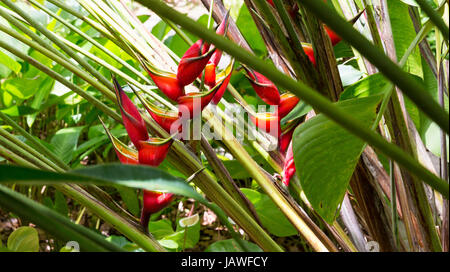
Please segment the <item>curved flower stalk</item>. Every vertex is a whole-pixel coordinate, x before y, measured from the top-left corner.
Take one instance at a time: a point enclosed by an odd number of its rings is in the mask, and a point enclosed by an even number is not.
[[[191,84],[198,77],[199,77],[216,51],[215,47],[210,50],[210,44],[205,42],[202,40],[198,40],[187,50],[181,59],[178,66],[177,75],[177,79],[181,86],[185,86]],[[208,75],[205,74],[206,79],[207,77],[208,86],[214,86],[215,80],[215,68],[220,60],[221,53],[217,53],[213,61],[208,69]],[[218,27],[216,31],[217,35],[225,35],[228,29],[229,15],[227,15]]]
[[[145,60],[136,54],[137,57],[142,66],[147,72],[157,87],[171,100],[175,101],[181,96],[185,94],[184,88],[179,82],[176,74],[160,70],[155,67],[149,62]]]
[[[122,114],[123,121],[128,134],[131,140],[137,149],[137,151],[127,147],[116,138],[107,130],[105,125],[102,123],[113,144],[115,150],[121,162],[127,164],[143,164],[155,167],[160,165],[167,155],[173,141],[172,137],[167,139],[153,138],[149,137],[145,124],[136,106],[132,103],[119,84],[113,75],[113,79],[117,97]],[[144,190],[143,199],[143,205],[141,215],[141,224],[147,231],[148,222],[151,214],[160,210],[169,204],[173,198],[173,194],[150,191]]]

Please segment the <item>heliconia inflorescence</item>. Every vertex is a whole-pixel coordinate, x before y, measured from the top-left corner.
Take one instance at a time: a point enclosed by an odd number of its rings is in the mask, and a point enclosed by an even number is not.
[[[200,76],[209,62],[210,65],[205,76],[206,82],[209,87],[214,86],[215,80],[215,68],[220,60],[221,53],[217,53],[216,48],[211,48],[210,44],[202,40],[198,40],[185,52],[180,61],[178,66],[177,75],[178,82],[183,86],[191,84],[196,78]],[[219,35],[225,35],[228,28],[229,14],[227,13],[220,25],[217,28],[216,33]],[[211,63],[210,60],[215,53],[213,61]]]
[[[120,161],[125,164],[141,164],[156,167],[160,165],[167,155],[174,138],[164,139],[149,137],[145,124],[137,108],[128,97],[119,84],[113,75],[113,80],[117,98],[120,108],[125,128],[130,138],[137,150],[128,147],[113,136],[102,122],[106,132],[113,144],[113,146]],[[152,191],[144,190],[143,199],[143,205],[141,215],[141,225],[147,229],[149,219],[151,214],[160,210],[169,204],[173,198],[173,194],[156,192]]]

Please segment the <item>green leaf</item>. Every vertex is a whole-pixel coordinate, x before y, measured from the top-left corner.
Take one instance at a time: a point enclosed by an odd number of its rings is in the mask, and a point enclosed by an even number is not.
[[[61,158],[65,163],[69,163],[71,160],[74,152],[75,152],[80,134],[84,127],[72,127],[70,128],[64,128],[58,131],[54,135],[51,140],[52,148],[55,154]]]
[[[159,240],[164,238],[165,237],[174,233],[174,230],[173,230],[171,221],[167,219],[161,219],[163,220],[154,221],[150,221],[148,226],[149,230],[149,231],[155,238]]]
[[[74,241],[78,242],[82,251],[122,251],[120,248],[108,242],[100,235],[82,226],[75,224],[65,217],[39,203],[32,200],[4,186],[0,185],[0,206],[1,206],[13,212],[20,217],[25,218],[37,225],[42,229],[52,234],[63,241]],[[8,177],[11,169],[7,170],[3,169],[0,172],[0,180],[4,181],[8,179],[4,173],[8,172]]]
[[[135,189],[123,186],[116,186],[116,188],[125,204],[128,209],[132,214],[136,216],[139,214],[140,210],[139,206],[139,202],[136,190]]]
[[[251,189],[243,188],[241,190],[249,200],[253,203],[254,207],[263,226],[272,234],[279,237],[283,237],[295,235],[299,232],[292,226],[292,225],[281,211],[267,195]]]
[[[178,221],[176,232],[183,232],[183,234],[182,238],[179,242],[179,245],[183,248],[193,248],[198,242],[200,238],[200,220],[198,220],[194,223],[188,226],[182,227],[182,224],[179,222],[183,220],[183,218]],[[196,214],[197,218],[198,219],[198,214]]]
[[[341,127],[321,114],[296,127],[293,138],[293,144],[294,160],[300,182],[306,196],[316,212],[321,216],[329,223],[333,222],[338,211],[337,210],[342,201],[348,186],[348,184],[365,145],[363,141],[351,134]],[[376,117],[376,109],[381,100],[381,95],[364,98],[351,99],[336,103],[340,108],[350,114],[370,127]]]
[[[7,242],[7,246],[9,250],[16,252],[39,252],[39,239],[37,230],[31,227],[23,226],[25,227],[20,227],[13,232],[9,237]]]
[[[223,240],[215,242],[208,246],[205,252],[240,252],[239,248],[237,246],[235,241],[231,239],[227,239],[229,240]],[[259,248],[256,244],[243,240],[242,241],[243,243],[247,245],[247,247],[249,250],[249,252],[263,252],[261,248]]]
[[[356,82],[362,77],[363,73],[352,66],[350,65],[338,65],[338,67],[341,78],[342,83],[344,87],[347,86],[348,86]]]
[[[369,76],[347,87],[342,93],[340,97],[340,101],[354,98],[358,98],[366,97],[374,95],[381,94],[382,91],[389,83],[382,74],[378,73]]]
[[[8,68],[16,74],[20,72],[21,69],[21,65],[16,61],[8,55],[0,51],[0,63]]]

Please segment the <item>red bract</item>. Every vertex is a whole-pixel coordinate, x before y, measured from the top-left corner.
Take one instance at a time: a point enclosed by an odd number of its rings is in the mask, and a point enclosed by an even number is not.
[[[206,43],[201,40],[199,40],[187,50],[181,59],[178,66],[177,77],[178,81],[181,86],[185,86],[191,84],[201,73],[204,69],[215,50],[215,49],[209,51],[210,45]]]
[[[179,84],[176,74],[162,71],[154,67],[148,62],[139,57],[138,58],[144,68],[152,79],[156,86],[170,99],[174,101],[179,97],[185,94],[184,87]]]
[[[173,141],[172,137],[167,139],[153,138],[149,138],[149,140],[140,142],[140,147],[138,150],[138,160],[140,164],[142,164],[156,167],[160,165],[167,155],[171,145],[172,145]]]
[[[305,53],[309,58],[311,62],[312,62],[315,67],[316,65],[316,61],[313,48],[311,44],[306,43],[302,43],[302,47]]]
[[[170,133],[173,124],[179,119],[178,112],[176,111],[171,111],[162,109],[154,105],[143,98],[132,88],[138,98],[144,106],[153,119],[165,130]]]
[[[295,129],[295,128],[292,127],[283,132],[280,137],[279,149],[282,154],[284,154],[285,153],[288,146],[292,139],[293,133]]]
[[[212,88],[215,86],[216,82],[216,65],[210,61],[209,61],[204,70],[204,81],[205,85],[211,88]]]
[[[208,92],[198,92],[190,93],[186,95],[181,97],[177,100],[178,104],[179,114],[180,118],[183,114],[189,114],[188,118],[191,119],[195,117],[196,115],[200,114],[203,109],[209,104],[218,90],[222,84],[218,84]]]
[[[291,141],[288,148],[282,173],[282,182],[287,186],[289,186],[290,181],[293,175],[295,174],[296,170],[294,162],[294,159],[292,145],[292,141]]]
[[[280,96],[279,92],[277,88],[271,81],[261,74],[248,68],[243,66],[247,73],[246,77],[248,78],[255,91],[260,98],[265,102],[270,105],[278,105],[280,101]]]
[[[231,78],[232,73],[234,64],[234,58],[230,63],[227,68],[218,75],[219,81],[218,85],[213,88],[217,89],[215,94],[212,100],[212,103],[216,105],[219,103],[223,96],[225,92]]]
[[[198,77],[199,77],[212,56],[215,52],[215,49],[208,51],[210,49],[210,45],[202,40],[199,40],[189,48],[185,53],[181,59],[178,67],[177,78],[181,86],[185,86],[190,84]],[[226,34],[228,26],[229,17],[229,13],[227,13],[220,25],[218,27],[216,31],[217,35],[222,35]],[[214,61],[214,70],[220,60],[220,54],[219,52]],[[213,75],[209,74],[207,79],[212,82]],[[214,84],[209,85],[214,87]]]
[[[260,129],[266,131],[264,132],[270,133],[274,136],[279,137],[281,133],[280,120],[277,114],[278,113],[272,113],[266,112],[268,113],[256,113],[256,115],[251,115],[250,113],[250,118],[255,125]]]
[[[138,152],[135,150],[130,148],[123,143],[110,133],[110,132],[106,127],[102,120],[100,119],[101,122],[106,132],[112,143],[120,162],[124,164],[138,164]]]
[[[141,116],[138,110],[123,90],[113,75],[113,80],[117,99],[121,111],[123,122],[132,143],[139,149],[139,141],[145,141],[149,138],[147,130],[144,121]]]
[[[294,107],[298,104],[299,100],[299,98],[294,95],[290,93],[285,93],[281,95],[280,99],[280,103],[278,109],[278,114],[280,119],[284,118],[289,112],[291,112]]]
[[[174,198],[173,194],[169,193],[163,193],[152,191],[144,190],[143,197],[143,206],[141,214],[141,224],[146,230],[149,222],[150,215],[159,211],[168,205]]]

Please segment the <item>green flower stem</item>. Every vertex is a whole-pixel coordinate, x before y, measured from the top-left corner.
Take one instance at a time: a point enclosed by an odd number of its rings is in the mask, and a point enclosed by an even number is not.
[[[99,81],[108,88],[112,91],[114,90],[113,84],[107,79],[98,71],[91,66],[88,62],[79,56],[76,52],[71,49],[56,37],[56,35],[43,26],[29,15],[9,0],[5,0],[4,2],[7,6],[13,10],[28,22],[28,23],[39,31],[67,54],[75,60],[82,66]]]
[[[50,68],[44,65],[35,59],[21,52],[16,48],[0,40],[0,46],[20,58],[29,63],[48,75],[61,83],[66,86],[74,92],[84,98],[106,114],[111,117],[117,121],[121,122],[122,118],[116,112],[112,110],[107,106],[99,100],[88,93],[79,87],[75,85],[66,79],[61,75],[57,73]],[[58,58],[55,54],[53,57]]]
[[[112,41],[116,40],[114,36],[110,34],[108,30],[102,26],[102,25],[81,13],[77,11],[65,3],[58,0],[49,0],[47,1],[58,7],[74,16],[82,20],[91,26],[108,39]]]
[[[28,39],[24,36],[20,34],[12,29],[4,26],[0,23],[0,30],[21,42],[40,52],[45,56],[61,65],[81,78],[97,89],[103,94],[109,98],[114,101],[115,97],[114,93],[95,78],[91,76],[86,72],[79,68],[69,61],[64,57],[60,57],[58,53],[59,51],[54,48],[50,50],[42,46],[43,40],[39,36],[37,41],[33,41]]]
[[[360,138],[379,150],[388,157],[396,161],[439,192],[448,200],[449,194],[449,187],[447,183],[432,173],[394,144],[389,143],[379,135],[367,128],[359,121],[336,106],[318,93],[301,82],[297,82],[277,70],[274,66],[263,61],[250,54],[245,50],[211,31],[204,28],[191,19],[167,6],[159,0],[137,0],[161,16],[165,17],[182,26],[189,31],[214,44],[218,48],[226,52],[234,57],[239,61],[255,69],[267,77],[273,82],[284,88],[289,90],[332,120],[339,124],[351,133]],[[444,118],[437,118],[444,128],[446,123],[448,133],[448,116],[441,110],[438,115],[444,114]],[[401,77],[406,77],[401,70]],[[341,19],[346,27],[347,22]],[[427,97],[423,102],[426,100],[433,101]],[[418,85],[414,82],[414,89]],[[349,40],[350,36],[344,36]],[[386,58],[383,53],[382,58]]]
[[[48,159],[40,153],[28,145],[18,139],[13,135],[7,132],[7,131],[0,127],[0,137],[4,137],[5,139],[9,141],[13,144],[22,149],[25,150],[37,158],[40,158],[41,161],[47,165],[53,170],[60,172],[63,172],[64,170]]]
[[[53,170],[53,168],[47,164],[40,158],[33,156],[31,153],[7,139],[2,136],[0,136],[0,145],[1,145],[10,151],[22,157],[26,160],[40,168],[42,168],[48,170]]]
[[[125,67],[132,72],[141,79],[148,84],[153,84],[150,80],[139,71],[122,59],[113,53],[108,49],[99,43],[91,37],[85,33],[56,14],[38,2],[34,0],[29,0],[31,3],[46,13],[60,22],[72,31],[76,33],[95,46],[110,57]]]
[[[38,168],[33,164],[17,155],[4,147],[1,144],[0,147],[0,155],[4,158],[9,160],[16,164],[31,168]]]
[[[383,51],[375,46],[347,22],[343,19],[333,10],[327,6],[322,1],[310,0],[297,1],[298,4],[303,6],[316,15],[321,20],[325,23],[334,31],[353,46],[373,64],[390,80],[402,90],[404,94],[410,98],[416,105],[420,109],[432,120],[438,124],[448,135],[449,133],[449,114],[443,109],[439,105],[424,88],[422,85],[418,84],[409,74],[405,72],[393,62],[390,58],[385,55]]]
[[[445,23],[441,16],[433,9],[427,1],[423,0],[416,0],[417,3],[421,8],[428,16],[433,23],[437,26],[441,33],[448,42],[449,39],[449,28]],[[448,0],[447,3],[448,5]]]
[[[9,117],[7,115],[0,111],[0,118],[2,119],[16,131],[20,133],[22,136],[26,138],[28,142],[32,145],[34,149],[41,153],[41,155],[43,155],[49,158],[54,162],[61,168],[65,170],[69,170],[70,168],[62,160],[46,147],[42,144],[33,136],[21,127]]]

